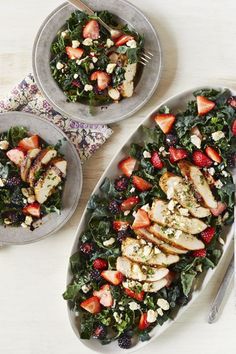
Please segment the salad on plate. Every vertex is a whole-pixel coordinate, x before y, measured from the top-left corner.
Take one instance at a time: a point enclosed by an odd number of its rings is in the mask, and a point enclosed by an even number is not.
[[[234,187],[231,170],[235,166],[236,158],[235,148],[236,136],[236,99],[229,90],[202,89],[193,93],[194,97],[184,110],[173,112],[166,106],[161,107],[152,117],[153,127],[142,126],[142,141],[130,145],[129,153],[118,164],[121,174],[113,180],[106,178],[100,187],[100,195],[93,195],[88,203],[87,226],[80,236],[77,252],[72,255],[70,261],[71,280],[64,295],[73,314],[79,317],[79,332],[82,339],[96,338],[104,345],[116,340],[121,348],[128,349],[140,340],[145,341],[150,339],[152,329],[156,326],[160,326],[177,313],[178,309],[189,302],[199,277],[216,266],[222,254],[222,248],[224,244],[223,227],[233,223]]]

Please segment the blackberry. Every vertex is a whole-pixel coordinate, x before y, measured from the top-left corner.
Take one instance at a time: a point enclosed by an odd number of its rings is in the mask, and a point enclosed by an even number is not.
[[[92,243],[86,242],[84,244],[83,242],[80,246],[80,248],[81,252],[85,254],[86,255],[87,255],[91,254],[93,250],[93,246]]]
[[[12,187],[19,186],[21,184],[21,180],[20,177],[12,176],[14,177],[9,177],[6,182],[6,186],[8,187]]]
[[[183,306],[187,305],[188,301],[189,303],[189,298],[187,296],[184,295],[180,296],[177,300],[177,304],[181,306]]]
[[[120,212],[120,207],[119,203],[115,200],[111,201],[108,208],[109,210],[112,214],[116,214]]]
[[[15,188],[12,194],[12,196],[11,200],[12,204],[14,204],[18,206],[24,206],[24,203],[23,196],[19,187]]]
[[[166,143],[168,146],[172,146],[177,144],[178,140],[178,137],[175,135],[171,134],[167,134],[166,137]]]
[[[12,211],[7,211],[9,212],[4,213],[4,218],[10,219],[11,223],[15,224],[16,223],[20,223],[24,221],[25,220],[25,216],[21,211],[17,210],[10,210]]]
[[[92,269],[90,273],[90,276],[93,281],[99,281],[103,278],[101,278],[101,274],[99,270],[95,269]]]
[[[234,153],[230,155],[227,157],[227,164],[230,168],[234,168],[236,165],[236,153]]]
[[[107,331],[106,327],[105,326],[100,324],[100,325],[97,326],[94,331],[93,336],[95,338],[100,339],[104,339],[106,337]]]
[[[128,230],[120,230],[119,232],[118,230],[117,237],[118,242],[122,243],[121,242],[127,237],[131,235],[130,234]]]
[[[121,177],[115,180],[115,189],[120,192],[121,192],[126,190],[128,186],[128,179],[125,177]]]
[[[131,343],[131,338],[129,336],[125,335],[121,336],[118,339],[118,343],[119,347],[125,349],[129,349],[131,347],[132,341]]]

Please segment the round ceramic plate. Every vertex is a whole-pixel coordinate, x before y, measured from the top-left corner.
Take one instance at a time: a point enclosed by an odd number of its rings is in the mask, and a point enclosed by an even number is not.
[[[7,131],[10,127],[17,126],[25,126],[31,133],[36,134],[43,138],[48,144],[55,145],[60,140],[62,144],[60,151],[64,156],[68,163],[67,176],[64,188],[62,200],[62,210],[60,216],[56,213],[52,213],[44,217],[40,223],[40,226],[33,231],[19,227],[5,227],[0,224],[0,242],[7,244],[23,244],[37,241],[58,231],[70,218],[74,212],[77,206],[81,192],[82,186],[82,172],[80,160],[76,150],[62,131],[51,123],[42,118],[39,117],[32,114],[21,112],[10,112],[6,113],[0,114],[0,132]]]
[[[159,39],[155,30],[149,21],[140,10],[125,0],[118,0],[114,1],[106,0],[87,0],[86,2],[93,10],[107,10],[117,16],[120,22],[126,23],[145,37],[145,50],[153,52],[153,57],[150,63],[144,67],[135,88],[133,97],[121,101],[120,104],[110,104],[105,108],[100,106],[95,108],[93,115],[91,115],[88,104],[67,102],[66,97],[53,78],[50,69],[50,47],[58,32],[65,24],[67,19],[76,8],[67,3],[60,6],[52,12],[42,25],[38,33],[34,44],[33,53],[33,66],[34,76],[37,83],[42,92],[58,112],[73,119],[88,123],[114,123],[130,116],[140,109],[150,98],[154,92],[159,81],[162,63],[161,58],[161,49]]]

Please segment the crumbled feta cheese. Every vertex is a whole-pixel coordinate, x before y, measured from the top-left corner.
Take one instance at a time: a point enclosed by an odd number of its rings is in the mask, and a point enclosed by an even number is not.
[[[77,74],[78,73],[74,74],[73,78],[74,76],[74,79],[76,79],[80,76]]]
[[[126,216],[130,214],[130,210],[126,210],[125,212],[124,210],[124,215]]]
[[[107,48],[111,48],[114,44],[114,43],[109,37],[106,42],[106,46]]]
[[[72,40],[72,48],[78,48],[80,46],[80,42],[77,40]]]
[[[143,157],[146,158],[151,158],[151,153],[145,150],[143,153]]]
[[[165,149],[164,145],[163,147],[162,145],[159,149],[159,152],[163,152]]]
[[[196,266],[196,270],[201,273],[202,271],[202,264],[199,264]]]
[[[222,172],[224,170],[225,166],[223,163],[220,167],[219,165],[219,168]]]
[[[9,225],[13,223],[7,218],[4,219],[4,224]]]
[[[160,308],[158,308],[157,311],[158,315],[163,316],[163,310]]]
[[[93,40],[91,38],[87,38],[83,41],[83,45],[87,46],[91,46],[93,44]]]
[[[63,68],[64,68],[64,64],[60,63],[62,62],[57,62],[56,67],[59,71],[60,70]]]
[[[147,315],[147,322],[152,323],[156,321],[158,314],[156,311],[152,310],[148,310]]]
[[[172,198],[168,204],[168,209],[173,212],[175,207],[176,203]]]
[[[220,179],[215,182],[215,186],[217,189],[221,189],[223,185],[223,184]]]
[[[3,179],[1,177],[0,179],[0,187],[4,187],[5,184]]]
[[[217,141],[225,137],[225,136],[224,132],[220,131],[217,131],[211,134],[211,135],[214,141]]]
[[[133,186],[130,190],[130,194],[131,193],[135,192],[135,188]]]
[[[140,242],[142,245],[146,245],[146,241],[143,239],[141,239]]]
[[[107,247],[108,246],[112,245],[115,241],[115,238],[111,237],[111,238],[103,242],[103,245]]]
[[[92,63],[89,64],[89,69],[92,70],[94,69],[94,64]]]
[[[223,217],[223,221],[227,220],[229,218],[229,214],[230,213],[226,212]]]
[[[219,237],[218,240],[221,245],[224,245],[225,243],[226,242],[222,239],[224,238]]]
[[[207,170],[212,177],[215,173],[215,169],[212,167],[211,167],[208,169]]]
[[[149,256],[152,250],[152,249],[153,248],[148,245],[146,245],[145,247],[144,245],[143,252],[144,257],[145,257]]]
[[[129,40],[126,44],[128,47],[132,48],[136,48],[137,46],[137,42],[133,39],[131,40]]]
[[[81,288],[82,290],[85,294],[89,292],[91,288],[92,287],[86,284],[84,284]]]
[[[34,195],[32,195],[28,197],[27,202],[30,204],[35,202],[35,200],[36,200]]]
[[[28,228],[28,225],[27,224],[23,222],[22,224],[21,222],[21,227],[24,228]]]
[[[225,177],[229,176],[228,175],[228,173],[224,170],[220,173]]]
[[[106,68],[106,72],[109,74],[112,74],[116,66],[116,64],[110,63],[109,63]]]
[[[160,298],[157,300],[157,304],[162,310],[166,311],[169,310],[170,306],[167,300],[163,299],[164,298]]]
[[[117,323],[120,324],[122,321],[122,317],[121,319],[122,315],[119,315],[118,312],[114,312],[113,315],[114,318]]]
[[[181,208],[180,206],[179,211],[182,216],[189,216],[189,212],[188,209],[184,208]]]
[[[25,219],[25,221],[24,221],[26,225],[30,226],[32,224],[33,220],[34,219],[30,216],[26,216]]]
[[[132,309],[132,311],[140,309],[140,305],[137,303],[133,301],[128,304],[128,305],[131,311]]]
[[[92,91],[93,90],[93,86],[88,84],[87,84],[84,86],[84,90],[87,91]]]
[[[132,214],[135,219],[137,212],[135,211],[134,210]]]
[[[98,58],[94,56],[95,57],[92,57],[93,64],[94,62],[95,64],[98,60]]]
[[[120,311],[124,311],[125,308],[122,306],[120,306],[119,309]]]
[[[177,239],[182,235],[182,231],[180,230],[176,230],[175,235],[176,240]]]
[[[150,210],[150,208],[149,204],[146,204],[142,206],[141,209],[147,212],[147,214]]]
[[[64,38],[67,36],[68,32],[68,30],[63,31],[61,33],[61,37]]]
[[[158,254],[162,252],[161,251],[158,247],[154,247],[154,254]]]
[[[191,135],[190,139],[191,143],[197,147],[199,150],[201,147],[201,139],[196,135]]]
[[[0,142],[0,150],[7,150],[9,146],[9,142],[7,140],[3,140],[1,141]]]

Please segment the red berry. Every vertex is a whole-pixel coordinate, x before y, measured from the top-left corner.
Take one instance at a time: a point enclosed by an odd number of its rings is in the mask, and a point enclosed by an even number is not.
[[[117,46],[121,46],[125,44],[129,41],[134,39],[134,37],[129,35],[123,34],[125,35],[122,35],[116,40],[115,45]]]
[[[96,314],[100,312],[101,311],[101,307],[100,302],[98,297],[94,296],[91,297],[83,301],[80,305],[82,308],[89,312],[93,314]]]
[[[152,184],[148,182],[142,178],[138,176],[133,176],[132,181],[135,187],[140,191],[146,191],[151,189],[152,188]]]
[[[200,249],[198,250],[197,250],[193,252],[192,251],[192,256],[195,257],[203,257],[201,258],[206,257],[206,249]]]
[[[97,85],[99,90],[105,90],[108,86],[110,82],[111,78],[110,75],[105,72],[101,71],[96,71],[92,73],[90,79],[92,81],[97,81]]]
[[[236,136],[236,119],[235,119],[232,125],[232,129],[231,127],[233,135],[234,136]]]
[[[129,177],[131,176],[136,164],[137,160],[131,157],[128,157],[119,162],[118,167],[120,169],[121,169],[125,176]]]
[[[208,146],[205,151],[209,158],[214,161],[218,163],[220,163],[222,160],[221,156],[219,154],[216,150],[211,147]]]
[[[192,157],[194,164],[199,167],[210,167],[212,165],[213,161],[201,151],[199,150],[195,151],[194,150]]]
[[[154,151],[151,156],[151,160],[150,160],[153,166],[158,169],[162,169],[164,165],[159,156],[158,152]]]
[[[201,116],[206,114],[210,111],[215,107],[215,103],[212,101],[203,96],[197,96],[197,102],[198,114]]]
[[[214,209],[210,209],[212,214],[215,216],[218,216],[227,208],[226,204],[219,201],[217,203],[217,207]]]
[[[131,210],[135,205],[139,203],[140,200],[138,196],[132,196],[128,198],[121,203],[120,209],[123,211]]]
[[[87,255],[89,255],[93,250],[93,245],[91,243],[87,242],[83,243],[80,245],[80,248],[81,252]]]
[[[227,103],[231,106],[231,107],[236,108],[236,96],[233,96],[229,98]]]
[[[83,37],[85,38],[98,39],[100,36],[99,29],[100,31],[98,21],[94,20],[90,20],[86,25],[83,30]]]
[[[187,157],[188,155],[187,151],[185,149],[175,148],[172,146],[169,149],[170,157],[170,159],[169,157],[171,163],[175,163],[175,162],[183,159]]]
[[[26,151],[40,147],[39,146],[39,139],[38,135],[32,135],[31,137],[25,138],[23,139],[19,142],[18,147],[22,149],[24,151]]]
[[[149,327],[150,323],[147,320],[147,313],[142,313],[139,324],[138,326],[139,330],[144,330]]]
[[[135,219],[132,225],[132,229],[136,229],[143,228],[150,226],[150,220],[146,211],[142,209],[139,209],[136,214],[135,217]]]
[[[171,130],[176,118],[175,117],[174,115],[170,114],[156,114],[154,117],[154,119],[155,121],[163,132],[165,134],[169,133]]]
[[[106,260],[101,258],[96,258],[98,259],[95,259],[93,263],[93,267],[96,269],[101,270],[107,269],[108,264]]]
[[[138,293],[139,292],[134,292],[134,291],[128,288],[124,288],[124,291],[126,295],[132,298],[133,298],[138,301],[143,301],[145,293],[146,292],[142,291]]]
[[[207,242],[207,244],[211,242],[212,239],[215,234],[215,228],[213,227],[208,227],[208,228],[201,232],[201,237],[206,244]]]
[[[126,221],[119,220],[115,220],[114,222],[113,220],[113,229],[118,232],[118,231],[125,230],[129,227],[129,223]]]

